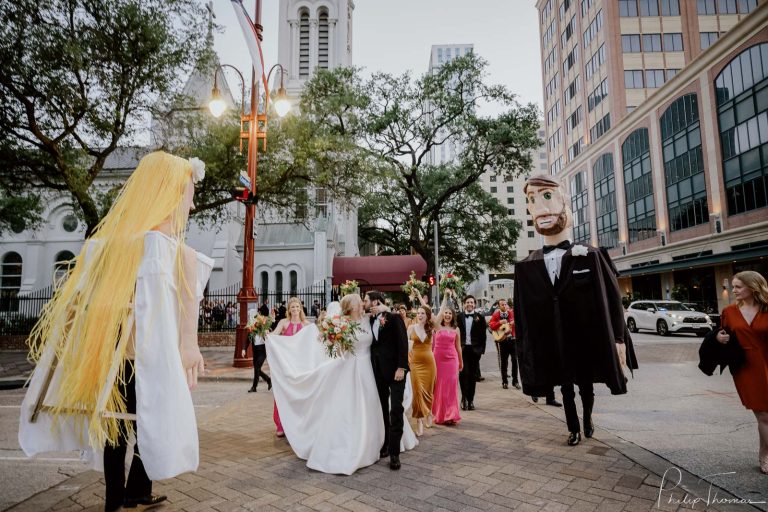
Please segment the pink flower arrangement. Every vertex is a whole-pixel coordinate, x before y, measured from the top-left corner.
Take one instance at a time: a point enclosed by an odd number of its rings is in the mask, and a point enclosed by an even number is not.
[[[319,325],[320,339],[324,345],[328,357],[335,358],[342,356],[346,351],[354,355],[354,333],[359,327],[359,323],[350,321],[349,318],[339,315],[323,318]]]
[[[246,327],[248,334],[248,338],[251,342],[257,337],[264,339],[269,332],[275,319],[270,316],[266,316],[259,314],[257,314]]]

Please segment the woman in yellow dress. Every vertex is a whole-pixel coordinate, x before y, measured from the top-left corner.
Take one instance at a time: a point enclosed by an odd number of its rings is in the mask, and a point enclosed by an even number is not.
[[[424,423],[426,419],[427,427],[431,427],[432,417],[431,413],[436,375],[436,366],[432,348],[432,335],[434,327],[431,309],[423,305],[418,308],[416,317],[408,329],[408,335],[409,343],[412,347],[409,353],[409,360],[413,393],[412,416],[417,419],[416,434],[420,437],[423,433]]]

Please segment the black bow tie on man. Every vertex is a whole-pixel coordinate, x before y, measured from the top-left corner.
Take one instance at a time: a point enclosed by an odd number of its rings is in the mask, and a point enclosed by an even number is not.
[[[565,240],[555,245],[543,245],[543,254],[547,254],[555,249],[569,250],[572,246],[572,244],[569,240]]]

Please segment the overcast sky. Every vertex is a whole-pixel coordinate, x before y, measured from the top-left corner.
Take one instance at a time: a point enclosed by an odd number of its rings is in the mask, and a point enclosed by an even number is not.
[[[365,68],[368,72],[379,71],[402,73],[409,70],[418,76],[427,70],[431,45],[436,44],[474,44],[475,52],[489,62],[489,82],[506,85],[523,103],[532,102],[542,106],[541,62],[539,51],[539,34],[534,0],[388,0],[355,0],[353,19],[353,64]],[[214,0],[216,23],[223,29],[215,35],[215,48],[222,63],[232,64],[243,71],[250,70],[250,61],[230,0]],[[279,0],[262,0],[264,33],[263,50],[268,67],[277,61],[278,11]],[[252,16],[255,0],[244,0],[245,7]],[[238,79],[233,76],[228,80],[233,88],[239,87]]]

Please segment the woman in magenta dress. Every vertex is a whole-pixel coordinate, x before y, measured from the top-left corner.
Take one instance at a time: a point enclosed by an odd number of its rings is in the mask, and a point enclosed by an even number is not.
[[[296,297],[291,297],[288,302],[288,318],[280,320],[272,334],[287,336],[291,336],[299,332],[302,328],[310,323],[306,318],[301,301]],[[276,433],[277,437],[283,437],[285,436],[276,405],[273,401],[273,419],[276,426]]]
[[[456,425],[460,420],[458,390],[458,376],[463,367],[463,362],[460,347],[460,335],[457,326],[457,319],[455,311],[447,305],[447,300],[444,299],[440,312],[437,316],[438,321],[433,334],[433,348],[436,365],[436,377],[432,410],[435,424]]]

